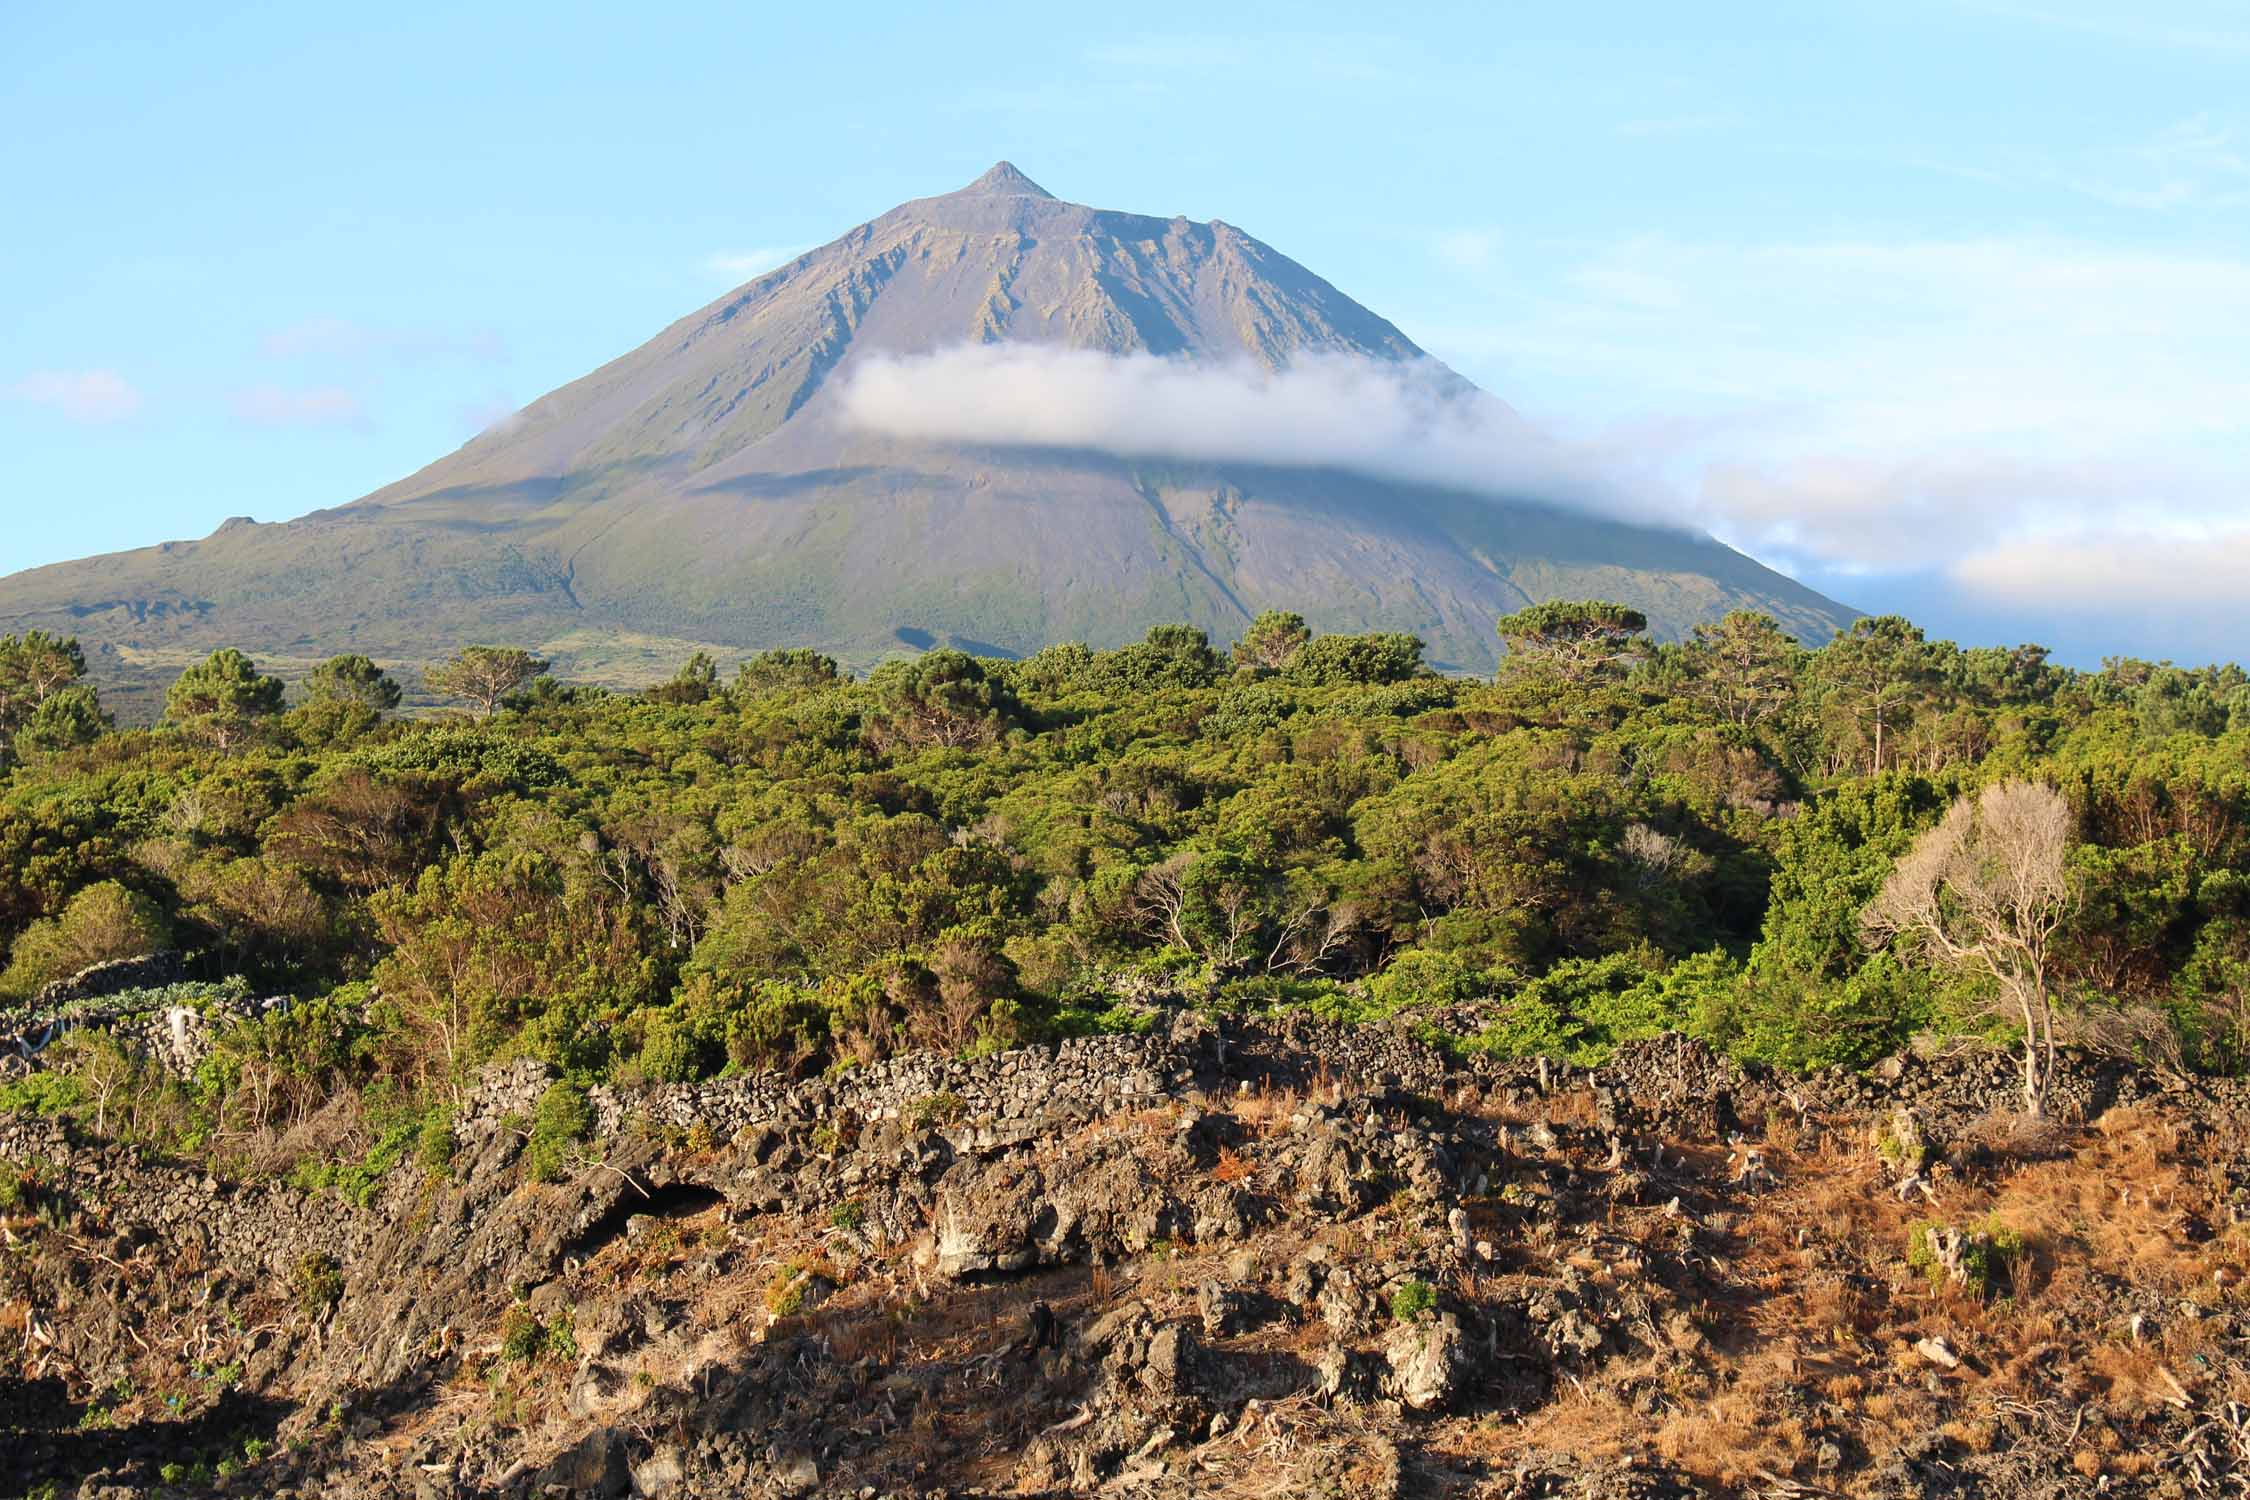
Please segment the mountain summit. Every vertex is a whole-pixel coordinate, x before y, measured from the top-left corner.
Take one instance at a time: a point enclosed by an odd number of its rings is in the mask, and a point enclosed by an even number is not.
[[[415,473],[357,501],[277,525],[230,524],[212,536],[0,578],[0,631],[36,626],[78,633],[114,672],[135,661],[156,668],[227,643],[285,666],[346,649],[411,661],[479,640],[533,644],[580,674],[626,680],[664,673],[691,649],[814,645],[859,663],[940,641],[1015,653],[1069,638],[1110,645],[1179,619],[1230,640],[1260,608],[1297,608],[1323,630],[1400,629],[1423,636],[1437,662],[1472,670],[1494,662],[1493,617],[1543,598],[1598,595],[1638,605],[1668,635],[1735,607],[1764,608],[1809,640],[1823,640],[1851,612],[1705,537],[1592,517],[1530,497],[1506,501],[1328,468],[1135,456],[1097,448],[912,436],[854,420],[843,397],[861,371],[952,350],[1158,357],[1176,364],[1284,372],[1318,355],[1432,368],[1468,398],[1506,410],[1428,358],[1398,329],[1295,262],[1232,226],[1101,210],[1061,201],[1004,161],[959,191],[911,201],[747,283]]]
[[[1008,161],[1002,160],[954,196],[986,195],[1003,196],[1025,196],[1051,200],[1052,196]]]

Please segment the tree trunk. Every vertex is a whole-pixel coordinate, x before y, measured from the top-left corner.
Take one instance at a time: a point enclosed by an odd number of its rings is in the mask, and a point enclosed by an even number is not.
[[[2047,1081],[2047,1068],[2042,1066],[2042,1042],[2037,1013],[2029,994],[2022,994],[2017,997],[2025,1029],[2023,1044],[2024,1105],[2026,1114],[2033,1119],[2043,1118]],[[2047,1041],[2048,1055],[2051,1060],[2051,1034]]]

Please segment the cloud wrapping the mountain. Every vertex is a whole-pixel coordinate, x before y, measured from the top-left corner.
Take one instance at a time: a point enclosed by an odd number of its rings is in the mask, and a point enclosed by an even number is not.
[[[921,356],[872,358],[856,371],[838,395],[844,420],[864,430],[924,441],[1098,450],[1132,456],[1343,469],[1390,479],[1566,505],[1642,520],[1671,520],[1617,482],[1600,453],[1565,447],[1539,434],[1503,403],[1475,389],[1434,361],[1399,363],[1333,355],[1313,355],[1277,372],[1244,362],[1217,364],[1044,346],[964,345]]]

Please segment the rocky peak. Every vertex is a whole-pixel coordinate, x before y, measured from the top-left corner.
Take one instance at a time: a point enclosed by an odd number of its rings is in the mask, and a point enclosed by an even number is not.
[[[951,196],[1025,196],[1051,200],[1053,196],[1008,161],[1002,160],[972,182]]]

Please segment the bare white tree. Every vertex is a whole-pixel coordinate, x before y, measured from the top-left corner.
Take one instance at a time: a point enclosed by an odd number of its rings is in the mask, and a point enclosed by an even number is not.
[[[2040,783],[2003,781],[1955,802],[1939,825],[1919,837],[1862,916],[1863,929],[1877,947],[1894,940],[1916,946],[1943,965],[1985,974],[1997,984],[2003,1006],[2023,1027],[2024,1103],[2028,1115],[2043,1116],[2055,1064],[2055,1005],[2049,982],[2050,946],[2075,904],[2066,861],[2074,822],[2068,804],[2053,788]]]

